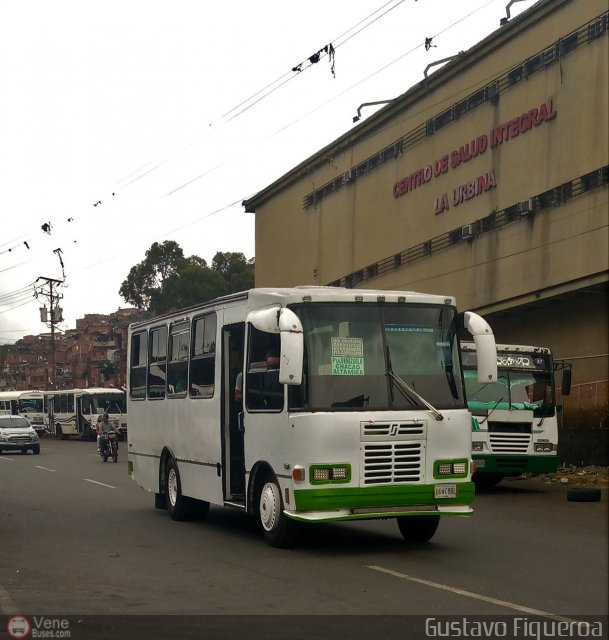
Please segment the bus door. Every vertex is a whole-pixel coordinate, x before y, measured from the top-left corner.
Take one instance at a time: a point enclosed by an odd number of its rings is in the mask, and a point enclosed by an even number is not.
[[[224,368],[223,383],[225,387],[223,413],[223,426],[224,462],[223,467],[225,471],[224,475],[225,493],[233,501],[245,501],[245,483],[244,443],[243,420],[243,403],[242,396],[243,382],[242,375],[244,359],[244,323],[237,323],[223,327],[223,358]]]
[[[75,397],[75,409],[77,430],[82,440],[92,441],[96,440],[96,435],[95,428],[92,423],[91,414],[91,400],[89,396],[85,395]]]

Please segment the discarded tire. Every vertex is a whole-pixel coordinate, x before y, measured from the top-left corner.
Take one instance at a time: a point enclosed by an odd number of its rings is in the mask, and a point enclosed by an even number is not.
[[[599,502],[601,498],[601,493],[600,489],[592,488],[575,487],[567,490],[567,500],[574,502]]]

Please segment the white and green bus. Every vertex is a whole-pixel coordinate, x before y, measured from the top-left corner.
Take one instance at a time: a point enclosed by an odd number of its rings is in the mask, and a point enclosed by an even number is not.
[[[487,323],[474,313],[458,314],[454,298],[410,292],[349,289],[329,287],[300,287],[280,289],[253,289],[129,326],[128,368],[129,470],[137,484],[155,494],[155,507],[168,509],[171,518],[179,521],[194,512],[206,514],[210,503],[240,509],[258,517],[267,541],[274,546],[288,546],[297,523],[396,518],[402,536],[409,541],[427,541],[434,535],[441,515],[471,515],[475,489],[471,479],[471,417],[466,404],[457,333],[463,322],[478,345],[478,373],[484,382],[496,380],[496,354],[494,337]]]
[[[96,440],[96,423],[102,414],[107,413],[110,422],[123,438],[127,434],[128,424],[126,406],[126,395],[124,389],[96,387],[82,389],[67,389],[46,392],[50,431],[59,439],[67,439],[71,436],[77,436],[81,439],[92,441]]]
[[[497,344],[497,381],[490,383],[479,383],[477,372],[477,355],[475,343],[463,342],[461,346],[467,401],[472,417],[472,456],[475,466],[474,482],[481,486],[492,486],[507,476],[518,476],[524,473],[554,473],[558,467],[558,432],[555,387],[555,367],[551,351],[543,347],[501,344]],[[564,369],[562,395],[568,395],[570,388],[570,369]]]
[[[4,414],[21,415],[27,418],[39,436],[46,433],[48,425],[46,419],[45,396],[44,392],[39,390],[21,390],[19,391],[10,391],[0,392],[0,414]]]

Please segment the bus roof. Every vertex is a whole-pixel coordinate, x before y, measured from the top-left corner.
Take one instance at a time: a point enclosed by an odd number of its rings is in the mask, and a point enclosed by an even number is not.
[[[4,391],[0,391],[0,398],[5,399],[17,399],[22,397],[26,397],[28,394],[32,394],[33,396],[42,395],[46,392],[36,389],[32,389],[30,390],[18,390]]]
[[[256,288],[222,297],[139,322],[130,324],[130,330],[166,318],[189,314],[201,310],[229,307],[236,303],[246,301],[248,307],[258,308],[275,304],[282,306],[305,302],[377,302],[381,298],[386,302],[401,302],[417,304],[427,304],[457,306],[454,296],[448,296],[407,291],[360,289],[337,287],[307,285],[288,288]]]
[[[92,387],[88,388],[83,388],[61,389],[52,390],[45,392],[48,395],[54,394],[69,393],[75,393],[96,395],[111,394],[121,393],[125,393],[125,390],[123,389],[111,387]]]

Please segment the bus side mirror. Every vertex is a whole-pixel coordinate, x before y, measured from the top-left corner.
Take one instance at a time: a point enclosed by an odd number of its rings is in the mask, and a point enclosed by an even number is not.
[[[563,396],[567,396],[570,394],[571,386],[571,378],[572,376],[571,369],[564,369],[563,372],[561,392]]]
[[[476,346],[478,381],[480,383],[488,383],[497,381],[497,355],[495,339],[493,332],[487,322],[480,316],[472,312],[465,312],[464,317],[464,323],[465,327],[472,336]]]
[[[302,384],[304,346],[302,325],[299,318],[290,309],[284,308],[280,310],[279,325],[281,340],[279,379],[280,384],[297,385]]]

